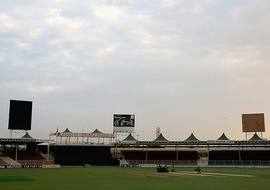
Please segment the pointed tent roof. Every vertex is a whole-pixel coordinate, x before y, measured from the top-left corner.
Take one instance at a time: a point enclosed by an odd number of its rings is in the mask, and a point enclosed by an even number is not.
[[[58,127],[55,133],[51,133],[50,135],[56,135],[56,136],[60,134],[60,133],[58,129]]]
[[[97,129],[96,129],[91,133],[92,137],[97,138],[103,138],[105,134],[99,130]]]
[[[156,142],[168,142],[168,140],[164,137],[162,133],[160,133],[160,135],[153,141]]]
[[[94,134],[103,134],[103,132],[99,131],[101,130],[96,129],[91,133]]]
[[[32,138],[29,134],[27,131],[26,134],[20,138],[28,139],[32,139]]]
[[[253,136],[253,137],[250,138],[249,141],[263,141],[263,139],[259,137],[257,133],[256,132]]]
[[[199,141],[192,132],[191,135],[184,141],[187,142],[195,142]]]
[[[67,127],[64,132],[63,130],[63,133],[71,133],[71,132]]]
[[[229,141],[230,140],[225,134],[224,132],[217,140],[220,141]]]
[[[138,141],[132,136],[131,132],[123,141],[125,142],[128,141]]]

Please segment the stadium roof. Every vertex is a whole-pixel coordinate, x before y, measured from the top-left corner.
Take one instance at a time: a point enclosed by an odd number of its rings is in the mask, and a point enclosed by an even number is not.
[[[50,135],[59,135],[60,133],[58,129],[57,129],[55,133],[51,133]]]
[[[137,140],[133,137],[131,133],[122,141],[125,142],[136,142]]]
[[[39,143],[47,142],[47,140],[38,139],[28,138],[0,138],[0,144],[3,145],[11,145],[16,144],[20,145],[29,144],[41,144]]]
[[[256,132],[253,136],[253,137],[250,138],[249,141],[263,141],[263,139],[258,136]]]
[[[162,133],[153,141],[156,142],[168,142],[168,140],[164,137]]]
[[[216,140],[221,141],[229,141],[230,139],[226,137],[228,136],[224,135],[226,134],[224,133]]]
[[[67,127],[64,132],[63,130],[63,133],[71,133],[71,132]]]
[[[92,137],[103,138],[104,134],[104,133],[97,129],[96,129],[91,133]]]
[[[191,135],[184,141],[187,142],[197,142],[201,140],[197,139],[193,133],[192,132]]]
[[[20,138],[27,139],[33,139],[29,134],[27,131],[26,134]]]
[[[109,133],[104,133],[97,129],[96,128],[93,132],[83,133],[71,132],[67,127],[62,133],[58,132],[58,129],[55,133],[51,133],[50,136],[63,137],[69,137],[67,138],[75,137],[96,138],[114,138],[114,135]]]
[[[91,133],[94,134],[103,134],[103,132],[99,131],[101,130],[96,129]]]

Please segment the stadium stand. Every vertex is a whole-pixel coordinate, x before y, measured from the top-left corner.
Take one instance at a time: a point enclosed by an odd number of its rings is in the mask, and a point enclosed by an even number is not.
[[[1,156],[0,159],[0,165],[5,166],[7,168],[20,168],[21,166],[22,165],[18,162],[14,160],[9,157],[5,156]]]
[[[119,164],[122,166],[136,166],[166,164],[167,165],[198,165],[202,166],[213,165],[229,166],[227,165],[270,166],[270,141],[262,138],[256,133],[248,140],[237,141],[229,139],[224,133],[216,140],[211,140],[205,141],[199,140],[192,132],[184,141],[169,141],[161,132],[153,141],[144,141],[138,140],[130,134],[121,141],[109,142],[114,138],[112,134],[104,133],[97,129],[92,132],[86,133],[74,133],[67,128],[62,132],[57,131],[51,134],[53,138],[49,141],[40,140],[32,138],[29,134],[25,134],[22,138],[16,139],[0,139],[0,167],[16,167],[33,168],[56,164],[63,165],[112,165]]]
[[[143,164],[172,164],[185,165],[183,164],[193,165],[197,163],[198,157],[198,153],[195,151],[183,151],[179,152],[171,151],[135,151],[129,150],[131,151],[123,151],[122,154],[123,158],[127,160],[130,164],[134,165]]]
[[[50,160],[18,160],[18,161],[24,169],[25,168],[41,168],[46,165],[53,165],[54,163],[54,161]]]
[[[47,165],[54,164],[54,161],[52,160],[48,160],[41,155],[42,154],[37,151],[18,151],[17,154],[17,163],[18,163],[24,168],[40,168],[44,165]],[[9,152],[9,154],[10,158],[14,160],[15,158],[15,152]]]
[[[123,141],[118,143],[113,147],[120,157],[132,165],[155,164],[166,164],[189,165],[199,165],[203,166],[212,165],[250,165],[259,166],[270,165],[270,141],[260,138],[256,132],[249,140],[239,141],[230,140],[224,133],[216,140],[201,141],[192,133],[185,141],[170,141],[161,134],[155,139],[152,141],[137,141],[130,133]]]
[[[27,133],[20,138],[0,138],[0,167],[1,165],[5,168],[17,168],[24,167],[31,168],[42,167],[45,165],[53,165],[55,161],[51,160],[48,160],[48,156],[46,157],[38,148],[38,144],[43,143],[44,143],[44,140],[36,139],[33,138]]]
[[[7,168],[8,164],[0,157],[0,168]]]

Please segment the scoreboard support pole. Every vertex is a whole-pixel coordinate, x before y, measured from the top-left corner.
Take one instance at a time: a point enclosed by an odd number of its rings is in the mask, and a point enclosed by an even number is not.
[[[48,142],[47,151],[48,156],[47,154],[47,159],[49,162],[50,158],[50,142]]]
[[[15,154],[15,161],[19,160],[18,159],[18,145],[16,143]]]
[[[115,158],[117,157],[117,136],[115,131],[113,130],[114,143],[113,141],[114,145],[114,149],[113,153]]]
[[[13,130],[9,130],[9,138],[13,138]]]

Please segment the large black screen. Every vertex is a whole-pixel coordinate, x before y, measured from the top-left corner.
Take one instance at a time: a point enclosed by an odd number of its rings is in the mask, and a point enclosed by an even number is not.
[[[9,118],[9,122],[8,129],[15,130],[31,130],[32,111],[32,102],[30,101],[11,100],[10,100]]]

